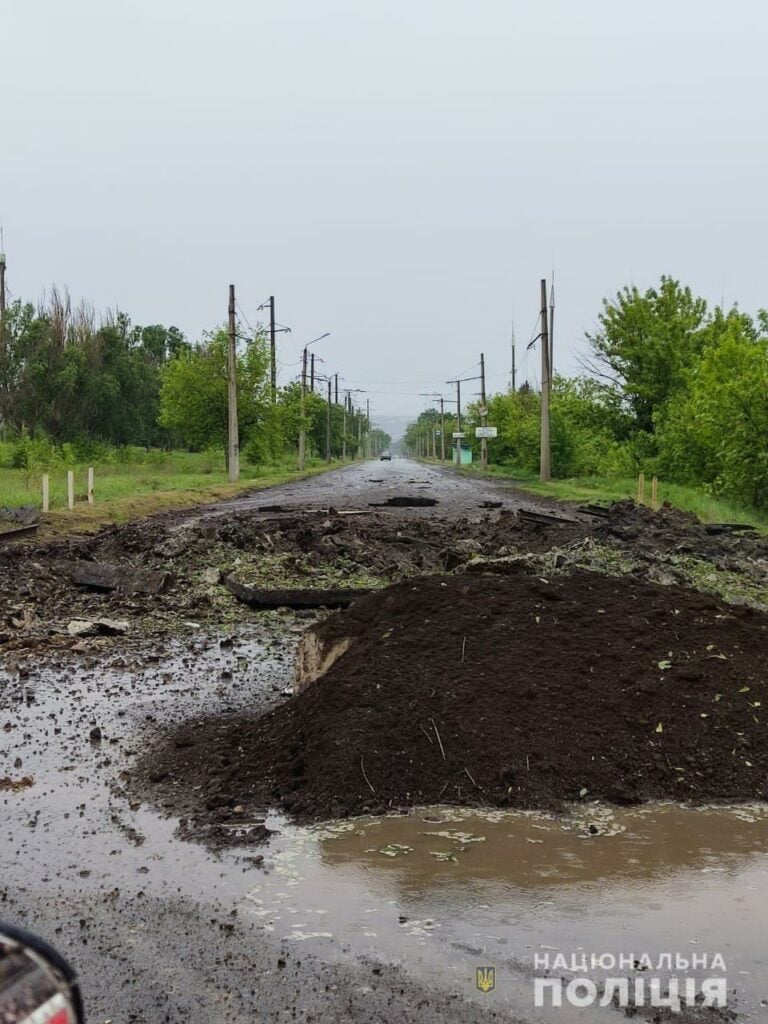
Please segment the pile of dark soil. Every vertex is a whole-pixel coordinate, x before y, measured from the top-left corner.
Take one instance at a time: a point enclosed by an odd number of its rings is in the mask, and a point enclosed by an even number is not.
[[[367,597],[312,628],[323,645],[351,637],[351,645],[322,678],[265,716],[185,723],[149,756],[146,768],[167,793],[182,788],[199,800],[193,814],[200,822],[275,804],[301,819],[344,816],[435,803],[557,809],[566,801],[597,798],[627,804],[657,797],[691,801],[764,799],[768,794],[768,615],[725,605],[716,598],[686,590],[585,573],[544,580],[520,570],[507,575],[430,576],[403,582]]]

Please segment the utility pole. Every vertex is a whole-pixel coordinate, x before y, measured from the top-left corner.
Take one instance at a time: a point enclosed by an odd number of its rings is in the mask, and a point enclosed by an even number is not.
[[[366,398],[366,423],[365,427],[366,435],[365,453],[369,458],[371,453],[370,448],[370,399]]]
[[[338,372],[334,374],[335,388],[335,403],[333,404],[339,405],[339,399],[338,376]]]
[[[307,360],[308,356],[307,347],[305,346],[303,352],[300,397],[300,426],[299,439],[298,470],[303,471],[305,467],[306,433],[304,421],[305,413],[305,402],[307,375]]]
[[[4,318],[6,310],[6,288],[5,284],[6,264],[6,258],[4,252],[2,252],[2,246],[0,243],[0,318]]]
[[[311,364],[310,385],[310,389],[314,394],[315,386],[315,353],[311,353]]]
[[[331,408],[332,386],[330,375],[327,382],[327,411],[326,434],[326,460],[329,464],[331,460],[331,429],[332,425]]]
[[[342,459],[345,463],[347,454],[346,449],[346,437],[347,421],[348,405],[346,397],[343,406],[343,418],[342,441]]]
[[[480,410],[481,426],[485,427],[487,420],[485,373],[485,364],[484,355],[482,352],[480,361],[481,369],[481,405]],[[488,461],[487,442],[486,437],[481,437],[481,465],[483,469],[487,468]]]
[[[228,478],[231,483],[237,482],[239,478],[239,437],[237,403],[237,377],[236,346],[235,287],[232,283],[229,287],[229,307],[228,312],[229,320],[228,357]]]
[[[461,383],[464,382],[479,380],[479,376],[454,380],[450,380],[445,383],[456,385],[456,392],[457,396],[456,400],[457,408],[457,433],[461,433]],[[457,438],[456,460],[458,465],[461,465],[461,438]]]
[[[545,482],[551,481],[550,405],[550,347],[548,327],[547,286],[546,280],[542,278],[541,283],[541,418],[540,481]]]
[[[457,396],[457,433],[461,434],[461,387],[460,389],[461,380],[456,380]],[[460,436],[456,440],[456,459],[457,465],[461,466],[462,440]]]
[[[442,395],[439,396],[440,406],[440,417],[441,427],[440,431],[441,435],[441,462],[445,463],[445,433],[444,410],[444,399]]]
[[[5,351],[5,324],[6,302],[6,287],[5,283],[6,263],[6,258],[3,249],[3,243],[2,234],[0,231],[0,355],[4,355]],[[5,425],[4,421],[2,425],[3,433],[3,438],[5,435]]]
[[[271,362],[270,366],[271,378],[271,393],[272,401],[276,402],[277,382],[276,351],[276,329],[275,306],[275,300],[274,296],[269,296],[270,322],[270,354]]]
[[[511,390],[513,394],[516,392],[516,343],[514,327],[514,323],[512,324],[511,339]]]
[[[348,417],[353,419],[352,398],[352,393],[362,393],[362,389],[344,389],[344,400],[343,407],[344,411],[343,424],[343,442],[342,457],[345,461],[347,457],[347,446],[346,442],[347,436],[347,421]],[[352,428],[354,430],[354,419]]]
[[[554,323],[555,301],[554,267],[553,266],[549,311],[548,333],[549,341],[549,373],[550,391],[554,370]]]

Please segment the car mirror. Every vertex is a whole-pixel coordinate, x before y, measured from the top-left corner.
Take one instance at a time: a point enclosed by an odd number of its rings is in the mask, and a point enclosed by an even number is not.
[[[82,1024],[82,1006],[75,974],[71,967],[51,946],[29,933],[0,924],[0,1024]]]

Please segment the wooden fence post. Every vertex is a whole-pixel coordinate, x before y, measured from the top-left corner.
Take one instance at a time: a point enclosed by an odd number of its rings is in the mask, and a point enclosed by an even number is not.
[[[645,498],[645,480],[644,473],[641,472],[638,477],[637,496],[637,504],[644,504]]]
[[[653,511],[657,510],[659,506],[658,499],[658,479],[655,475],[652,479],[652,491],[651,504]]]

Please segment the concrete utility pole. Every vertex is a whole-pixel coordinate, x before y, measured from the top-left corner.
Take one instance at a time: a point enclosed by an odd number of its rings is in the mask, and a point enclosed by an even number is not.
[[[550,345],[548,327],[547,286],[546,279],[541,279],[541,414],[540,467],[540,481],[545,482],[551,481],[550,403],[550,390],[551,386],[550,371]]]
[[[306,345],[304,345],[304,351],[301,357],[301,403],[299,415],[300,424],[299,429],[299,470],[303,469],[306,461],[306,430],[304,427],[304,407],[306,403]]]
[[[310,387],[310,389],[314,394],[315,386],[315,354],[312,352],[311,357]]]
[[[0,355],[5,356],[5,328],[6,296],[5,275],[6,269],[6,257],[2,250],[3,246],[2,238],[0,233]],[[4,421],[0,424],[3,440],[5,439],[6,425]]]
[[[310,346],[330,336],[330,332],[325,332],[305,345],[303,350],[300,395],[300,421],[298,463],[299,470],[304,470],[306,459],[306,437],[305,414],[307,379],[308,350]],[[314,391],[314,352],[312,358],[313,386]]]
[[[464,382],[479,380],[481,377],[472,377],[446,381],[447,384],[456,384],[456,392],[457,396],[456,400],[457,408],[457,433],[461,433],[461,390],[460,385]],[[461,438],[457,438],[456,457],[457,464],[461,466]]]
[[[446,458],[445,453],[445,432],[444,409],[444,399],[442,395],[439,396],[440,406],[440,418],[441,426],[440,430],[441,436],[441,462],[444,463]]]
[[[4,252],[0,251],[0,318],[4,318],[6,310],[6,288],[5,284],[6,264],[6,258]]]
[[[485,377],[485,365],[484,354],[481,352],[481,405],[480,410],[481,426],[485,427],[487,422],[486,392]],[[487,468],[488,460],[487,441],[484,436],[481,440],[481,465],[483,469]]]
[[[345,461],[347,457],[347,447],[346,443],[347,433],[347,418],[349,417],[353,421],[351,430],[354,430],[354,416],[352,398],[352,393],[364,393],[363,389],[344,389],[345,396],[343,405],[344,409],[343,432],[343,451],[342,456]]]
[[[441,447],[441,461],[445,463],[445,432],[444,409],[445,400],[440,393],[420,393],[420,397],[433,398],[439,399],[440,405],[440,425]],[[434,426],[433,428],[433,450],[434,458],[437,459],[437,453],[436,438],[434,438]]]
[[[346,399],[343,405],[343,418],[342,441],[342,461],[346,461],[347,454],[346,449],[346,437],[347,419],[348,405]]]
[[[555,300],[554,267],[553,267],[549,309],[548,335],[549,337],[549,370],[550,390],[552,380],[554,373],[554,324]]]
[[[326,434],[326,460],[329,464],[331,460],[331,431],[332,425],[331,408],[332,386],[331,378],[329,376],[327,383],[327,411]]]
[[[232,283],[229,287],[229,307],[228,311],[229,321],[228,354],[228,480],[233,483],[239,480],[239,432],[237,402],[237,372],[235,298],[235,287]]]
[[[338,376],[338,372],[334,374],[335,390],[335,400],[334,404],[339,405],[339,397]]]
[[[271,391],[272,401],[276,402],[277,380],[276,353],[276,330],[275,307],[275,300],[274,296],[270,296],[268,301],[270,312],[270,358],[271,360],[270,369]]]
[[[516,392],[516,343],[514,326],[513,322],[511,333],[511,390],[513,394]]]

